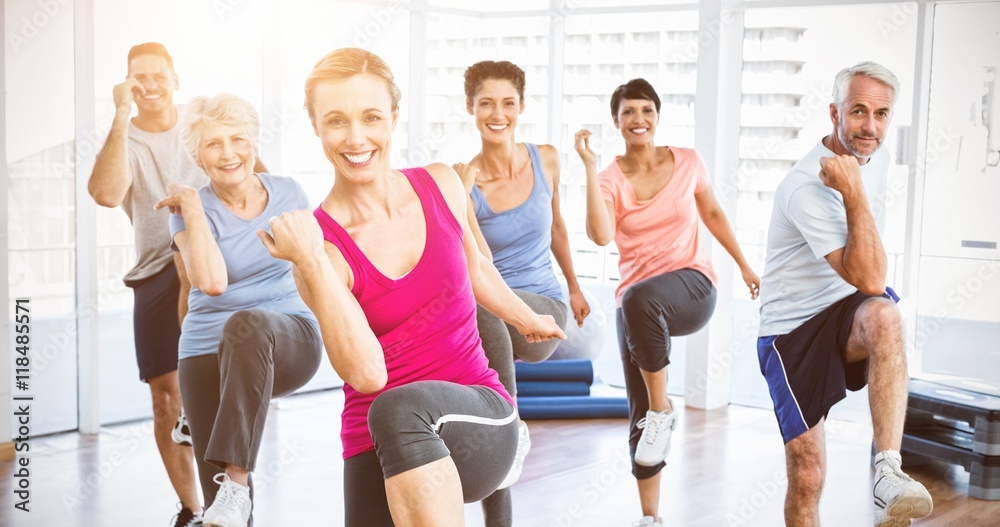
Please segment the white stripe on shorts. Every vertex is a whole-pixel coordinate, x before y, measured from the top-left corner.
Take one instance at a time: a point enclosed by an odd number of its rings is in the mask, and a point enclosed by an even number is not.
[[[487,425],[488,426],[503,426],[513,421],[517,418],[517,413],[514,409],[509,416],[501,419],[494,419],[471,415],[457,414],[447,414],[439,418],[433,425],[432,429],[436,434],[442,425],[448,422],[464,422]]]
[[[796,396],[792,388],[788,379],[786,370],[781,356],[776,347],[776,339],[771,344],[779,360],[786,385],[798,412],[804,426],[806,430],[810,429],[806,421],[802,412]]]

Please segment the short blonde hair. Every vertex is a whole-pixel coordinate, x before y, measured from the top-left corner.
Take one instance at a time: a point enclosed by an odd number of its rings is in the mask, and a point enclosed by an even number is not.
[[[260,127],[260,121],[256,110],[251,103],[233,94],[223,93],[212,96],[200,96],[193,99],[187,104],[180,130],[180,136],[185,149],[191,157],[197,159],[199,146],[201,142],[201,131],[204,124],[228,126],[242,130],[257,150]]]
[[[317,63],[307,77],[305,84],[305,106],[311,121],[315,122],[315,115],[312,106],[315,88],[320,82],[342,80],[361,74],[370,74],[383,80],[391,97],[391,108],[393,112],[397,111],[402,94],[399,88],[396,84],[391,70],[385,61],[373,53],[359,48],[342,48],[330,52]]]

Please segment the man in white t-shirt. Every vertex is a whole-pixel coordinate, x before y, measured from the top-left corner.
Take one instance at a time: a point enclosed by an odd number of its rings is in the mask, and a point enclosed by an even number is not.
[[[830,114],[834,130],[797,163],[776,189],[761,290],[762,303],[758,347],[761,370],[766,377],[785,444],[788,478],[784,517],[787,526],[806,527],[819,526],[819,501],[827,469],[823,423],[831,407],[846,396],[846,390],[858,390],[868,384],[875,445],[877,450],[874,489],[876,527],[903,527],[933,510],[928,490],[901,471],[900,451],[906,407],[908,379],[902,322],[895,293],[886,286],[887,258],[880,238],[884,223],[884,193],[889,164],[889,153],[881,148],[900,86],[895,75],[881,65],[866,61],[841,71],[836,77]]]
[[[183,148],[178,133],[179,112],[173,101],[173,94],[179,85],[170,55],[160,43],[146,43],[133,46],[129,52],[127,79],[113,88],[116,113],[107,140],[97,158],[87,189],[98,204],[107,207],[121,206],[133,224],[138,262],[123,279],[134,292],[134,338],[140,379],[148,383],[152,397],[155,440],[166,471],[181,503],[181,509],[174,521],[174,527],[188,527],[201,524],[201,505],[197,494],[192,450],[180,433],[181,401],[177,376],[179,323],[185,311],[189,287],[180,262],[171,252],[167,211],[153,209],[153,204],[166,196],[166,184],[176,181],[198,189],[209,180]],[[134,101],[138,114],[129,120]]]

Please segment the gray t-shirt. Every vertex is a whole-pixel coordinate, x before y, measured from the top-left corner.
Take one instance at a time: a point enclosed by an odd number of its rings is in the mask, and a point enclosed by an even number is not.
[[[242,310],[256,308],[302,317],[316,324],[316,320],[299,295],[294,281],[291,262],[272,257],[257,235],[257,230],[270,231],[269,220],[285,212],[309,208],[309,202],[301,186],[294,179],[261,173],[257,174],[268,193],[268,202],[263,211],[255,218],[243,219],[232,213],[219,199],[209,183],[198,191],[209,227],[225,262],[228,280],[227,289],[220,296],[209,296],[192,286],[190,290],[188,313],[184,319],[178,350],[180,359],[217,352],[225,324],[233,313]],[[183,215],[173,214],[169,216],[170,238],[186,228]],[[176,245],[171,242],[171,248],[176,250]]]
[[[122,208],[131,220],[134,231],[137,262],[124,278],[126,284],[132,284],[152,276],[166,267],[172,260],[168,222],[168,209],[153,210],[153,205],[166,196],[166,185],[175,181],[198,189],[208,182],[208,178],[184,149],[179,134],[182,108],[178,108],[178,125],[168,131],[156,133],[143,131],[130,122],[128,133],[128,155],[133,180],[122,204]]]
[[[762,303],[759,336],[787,334],[830,305],[854,293],[857,289],[841,278],[824,257],[828,254],[847,245],[847,228],[846,211],[841,193],[824,185],[819,176],[820,157],[835,157],[834,153],[820,142],[797,163],[777,187],[768,233],[766,259],[761,288]],[[871,210],[880,236],[884,230],[884,197],[890,159],[887,149],[881,147],[861,169],[862,179]]]

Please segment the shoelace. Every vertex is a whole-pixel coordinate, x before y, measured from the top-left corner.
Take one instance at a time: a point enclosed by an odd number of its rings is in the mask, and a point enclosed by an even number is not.
[[[648,417],[642,417],[637,424],[637,428],[642,429],[646,429],[648,425],[652,424],[653,426],[648,428],[647,439],[647,443],[655,443],[659,433],[666,428],[666,421],[669,414],[662,414],[662,413],[650,420]]]
[[[250,500],[248,495],[240,492],[239,491],[236,483],[229,478],[228,474],[221,473],[214,476],[213,481],[221,485],[214,501],[218,502],[220,507],[235,506],[241,513],[248,505]]]

